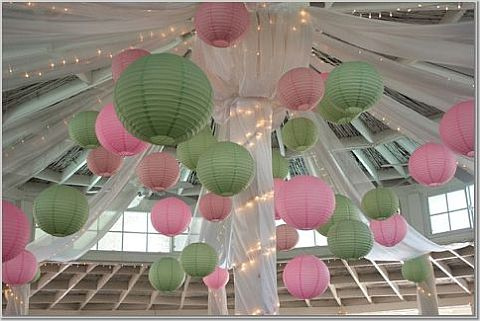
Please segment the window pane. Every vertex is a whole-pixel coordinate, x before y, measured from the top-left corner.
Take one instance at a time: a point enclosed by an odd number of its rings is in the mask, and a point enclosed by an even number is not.
[[[35,231],[35,239],[39,239],[41,237],[45,235],[46,235],[48,234],[39,228],[36,228]]]
[[[315,246],[314,231],[309,230],[311,231],[298,230],[299,238],[296,248],[305,247],[311,247]]]
[[[150,213],[147,213],[147,221],[148,229],[148,233],[158,233],[153,226],[151,222],[151,217]]]
[[[472,207],[475,206],[475,200],[474,185],[471,185],[468,187],[469,191],[471,205]]]
[[[431,218],[431,224],[432,232],[433,234],[438,233],[445,232],[450,230],[449,225],[448,218],[448,214],[441,214],[439,215],[433,215],[429,218]]]
[[[445,193],[441,195],[433,196],[428,198],[429,209],[429,213],[432,214],[447,212],[447,206],[446,202]]]
[[[123,215],[121,215],[116,222],[111,228],[110,231],[122,231]]]
[[[107,232],[103,238],[98,242],[98,250],[122,251],[122,233],[116,232]]]
[[[123,236],[123,251],[140,252],[146,252],[146,240],[147,236],[146,234],[138,233],[124,233]]]
[[[147,251],[150,252],[170,252],[170,243],[171,239],[170,237],[159,234],[149,234],[148,237],[148,247]]]
[[[178,235],[174,237],[174,251],[182,251],[183,249],[186,245],[187,237],[189,236],[185,235]]]
[[[327,238],[316,231],[314,231],[316,241],[316,245],[319,246],[326,246],[328,245],[327,240]]]
[[[463,209],[467,207],[465,191],[464,190],[460,190],[458,191],[452,192],[447,194],[448,206],[449,211],[451,211],[459,209]]]
[[[146,233],[147,231],[147,221],[148,213],[144,212],[125,212],[124,215],[124,231],[127,232],[141,232]]]
[[[450,212],[450,216],[451,230],[454,230],[466,228],[470,228],[470,224],[468,215],[468,211],[466,209],[458,211]]]

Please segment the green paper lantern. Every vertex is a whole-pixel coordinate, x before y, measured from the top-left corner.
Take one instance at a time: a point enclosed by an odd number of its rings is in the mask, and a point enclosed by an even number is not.
[[[116,83],[114,91],[115,109],[120,120],[128,132],[140,139],[156,145],[164,145],[173,146],[192,137],[205,127],[210,119],[213,109],[212,97],[213,93],[209,80],[201,69],[187,58],[168,53],[146,55],[136,60],[125,69]]]
[[[213,144],[217,142],[216,138],[212,134],[211,129],[207,126],[196,135],[192,138],[177,145],[176,154],[178,160],[189,169],[193,171],[196,169],[199,157]]]
[[[28,283],[32,284],[36,282],[40,279],[41,275],[41,272],[39,267],[37,267],[37,270],[35,275],[31,281]]]
[[[204,277],[212,273],[215,269],[217,265],[218,261],[217,254],[215,250],[209,245],[205,243],[192,243],[184,248],[180,256],[180,261],[185,273],[193,277]]]
[[[164,257],[154,262],[150,267],[149,271],[148,278],[153,288],[159,291],[165,292],[169,292],[174,291],[180,287],[183,283],[185,278],[185,273],[182,267],[177,259],[170,257]]]
[[[99,113],[96,111],[83,111],[85,112],[80,112],[74,115],[74,117],[70,120],[68,128],[70,138],[74,141],[79,145],[83,147],[89,149],[93,149],[101,146],[97,138],[95,130],[95,125],[96,119]]]
[[[429,263],[426,257],[422,256],[405,261],[401,270],[403,277],[407,280],[418,283],[422,282],[426,280],[430,273],[430,268]]]
[[[398,198],[394,191],[389,188],[379,187],[371,190],[364,195],[361,204],[362,209],[365,214],[370,218],[376,220],[383,220],[388,218],[397,212],[400,206]]]
[[[343,259],[359,259],[367,255],[371,250],[373,246],[373,239],[371,231],[367,225],[357,220],[344,220],[335,224],[329,229],[327,239],[329,250],[337,257]]]
[[[348,198],[340,194],[335,194],[335,208],[334,212],[328,221],[323,225],[318,228],[317,231],[324,236],[328,236],[328,231],[330,227],[339,222],[345,220],[356,220],[361,221],[361,216],[362,214],[359,208]]]
[[[272,166],[273,178],[278,178],[283,179],[288,175],[289,171],[289,164],[288,160],[283,157],[278,149],[273,149],[272,152]]]
[[[34,218],[40,229],[51,235],[59,237],[64,237],[75,233],[83,227],[87,220],[89,213],[89,206],[86,197],[76,189],[62,185],[54,185],[42,191],[35,199],[33,209]]]
[[[306,118],[300,117],[288,120],[286,124],[283,127],[281,132],[283,141],[286,146],[290,149],[295,151],[302,152],[307,150],[314,146],[318,139],[318,131],[313,121]]]
[[[383,93],[383,81],[380,75],[374,67],[368,63],[360,61],[354,61],[352,62],[345,62],[333,69],[328,76],[325,86],[325,93],[324,98],[326,97],[329,103],[333,104],[337,108],[351,114],[358,114],[372,107],[381,97]]]
[[[327,97],[321,100],[316,109],[316,111],[323,119],[335,124],[348,124],[360,115],[360,113],[348,113],[342,110],[338,109],[330,103]]]
[[[254,160],[248,150],[238,144],[230,142],[219,142],[210,146],[200,157],[197,164],[197,176],[202,185],[212,193],[222,196],[232,196],[241,192],[249,186],[255,174],[255,165]]]

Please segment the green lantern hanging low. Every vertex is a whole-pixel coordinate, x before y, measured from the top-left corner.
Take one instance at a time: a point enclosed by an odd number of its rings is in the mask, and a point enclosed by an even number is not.
[[[418,283],[422,282],[426,280],[430,273],[430,269],[428,260],[427,256],[421,256],[405,261],[401,270],[403,277],[407,280]]]
[[[364,195],[361,204],[362,209],[365,214],[370,218],[376,220],[383,220],[388,218],[397,212],[400,206],[398,197],[392,189],[388,188],[380,187],[371,190]]]
[[[218,259],[217,254],[213,248],[209,245],[205,243],[192,243],[184,248],[180,256],[180,261],[185,273],[193,277],[203,277],[208,275],[212,273],[217,265]]]
[[[180,287],[183,283],[185,279],[185,273],[182,267],[177,259],[170,257],[164,257],[154,262],[150,267],[148,275],[148,278],[151,284],[156,290],[164,292],[169,292],[174,291]]]
[[[328,231],[330,227],[339,222],[345,220],[356,220],[361,221],[361,216],[362,214],[359,208],[348,198],[340,194],[335,194],[335,208],[334,212],[326,224],[323,225],[318,228],[317,231],[324,236],[328,236]]]
[[[327,239],[329,250],[337,257],[343,259],[359,259],[367,255],[371,250],[373,246],[373,236],[368,226],[362,222],[355,220],[344,220],[335,224],[328,230]]]
[[[286,146],[290,149],[295,151],[302,152],[307,150],[314,146],[318,139],[318,131],[314,122],[307,118],[300,117],[288,120],[283,127],[281,132],[283,141]]]
[[[95,130],[95,125],[96,119],[99,113],[96,111],[85,111],[75,114],[74,116],[70,121],[68,126],[69,134],[70,138],[74,141],[79,145],[83,147],[89,149],[93,149],[101,146],[97,138]]]
[[[283,157],[278,149],[272,149],[272,166],[273,178],[278,178],[283,179],[288,175],[289,171],[289,164],[288,160]]]
[[[216,138],[212,134],[211,129],[207,126],[196,135],[190,139],[177,145],[176,154],[178,160],[189,169],[193,171],[196,169],[199,157],[213,144],[217,142]]]
[[[350,113],[343,110],[337,108],[331,103],[329,101],[328,97],[324,97],[317,106],[316,111],[323,119],[335,124],[348,124],[361,114],[358,112]]]

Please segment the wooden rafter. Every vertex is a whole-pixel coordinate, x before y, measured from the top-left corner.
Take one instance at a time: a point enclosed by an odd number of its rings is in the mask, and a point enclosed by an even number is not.
[[[105,284],[114,276],[121,267],[121,265],[118,265],[114,266],[111,272],[103,275],[99,280],[98,282],[95,290],[90,290],[88,291],[85,299],[80,305],[78,309],[78,310],[82,310],[90,301],[97,293],[100,289],[102,289]]]
[[[146,265],[142,265],[139,272],[136,274],[132,275],[128,283],[128,287],[127,290],[123,290],[118,301],[112,310],[117,310],[127,296],[130,292],[140,277],[144,272],[147,268],[147,266]]]
[[[454,256],[458,258],[473,269],[475,268],[474,265],[474,261],[472,257],[465,257],[459,254],[454,250],[450,250],[448,251],[454,255]]]
[[[30,296],[32,296],[42,289],[44,287],[53,280],[64,271],[72,264],[70,263],[64,265],[60,267],[58,271],[56,272],[47,273],[39,279],[36,289],[35,288],[32,292],[31,290]]]
[[[471,292],[468,287],[468,285],[465,280],[454,276],[450,268],[446,263],[439,261],[436,260],[431,257],[430,258],[431,262],[434,264],[443,272],[453,281],[461,287],[466,293],[471,294]]]
[[[179,309],[180,311],[183,307],[185,302],[186,295],[190,281],[191,281],[191,277],[189,276],[188,276],[184,284],[184,285],[181,298]]]
[[[372,303],[372,300],[365,285],[360,282],[358,275],[356,271],[353,267],[349,265],[347,261],[342,259],[342,262],[354,280],[357,285],[360,289],[365,297],[369,303]]]
[[[342,306],[341,298],[338,295],[337,290],[336,292],[336,288],[333,284],[329,284],[329,288],[331,293],[332,293],[332,295],[336,301],[338,305],[338,306]]]
[[[388,275],[388,272],[384,266],[379,266],[375,261],[371,260],[370,259],[371,262],[380,274],[385,280],[395,293],[401,300],[404,300],[404,298],[400,292],[399,288],[395,283],[391,281]]]

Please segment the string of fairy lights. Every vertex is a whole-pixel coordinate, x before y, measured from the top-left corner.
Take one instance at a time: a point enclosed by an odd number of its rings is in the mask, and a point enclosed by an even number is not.
[[[403,13],[410,13],[415,10],[424,9],[433,9],[431,10],[438,9],[448,11],[452,9],[460,10],[463,8],[461,2],[459,2],[455,5],[449,4],[426,5],[419,3],[415,6],[405,8],[401,7],[397,7],[395,10],[387,11],[383,11],[367,12],[367,10],[353,9],[351,13],[361,18],[376,19],[381,19],[387,17],[394,17],[394,12]]]

